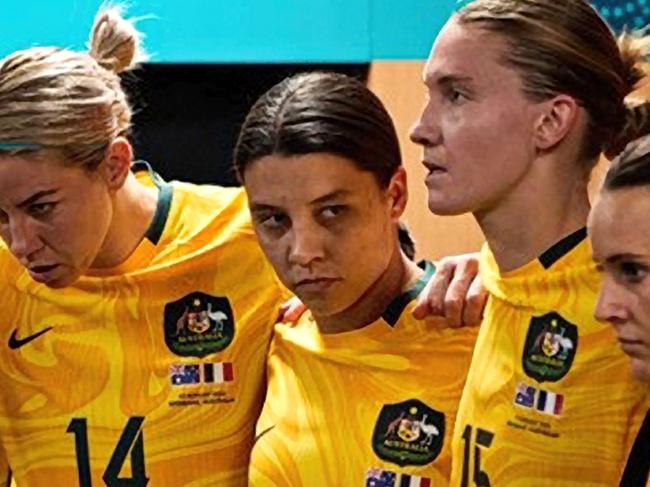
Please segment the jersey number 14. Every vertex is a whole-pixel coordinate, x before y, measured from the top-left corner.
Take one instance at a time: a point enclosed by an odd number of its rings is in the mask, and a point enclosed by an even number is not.
[[[145,469],[142,424],[145,417],[130,417],[118,441],[102,477],[106,486],[111,487],[145,487],[149,480],[146,476]],[[92,487],[88,440],[87,423],[86,418],[72,418],[66,432],[74,434],[79,480],[80,487]],[[130,452],[131,477],[118,477]]]

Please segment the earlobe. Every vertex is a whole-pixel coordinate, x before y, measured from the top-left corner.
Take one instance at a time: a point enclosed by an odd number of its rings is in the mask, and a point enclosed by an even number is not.
[[[573,97],[566,95],[557,95],[557,96],[543,103],[542,106],[543,111],[539,116],[535,128],[535,139],[538,148],[544,150],[550,149],[564,140],[575,124],[579,107],[576,101]]]
[[[133,156],[133,150],[128,140],[123,137],[118,137],[110,143],[106,151],[106,156],[103,165],[103,171],[105,180],[110,188],[116,190],[122,187],[130,170]]]

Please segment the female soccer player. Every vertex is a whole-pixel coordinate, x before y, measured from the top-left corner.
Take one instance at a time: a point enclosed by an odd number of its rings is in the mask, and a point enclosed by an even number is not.
[[[630,357],[633,375],[641,381],[650,382],[650,279],[648,275],[650,268],[650,223],[647,218],[650,213],[650,135],[633,142],[613,163],[607,174],[602,188],[589,217],[589,232],[595,260],[603,272],[603,281],[596,309],[596,317],[614,325],[622,350]],[[642,431],[637,438],[621,484],[627,486],[638,486],[647,481],[650,468],[650,416],[646,415]],[[640,110],[645,111],[643,131],[650,132],[650,107],[646,103]]]
[[[0,349],[0,447],[19,486],[132,485],[178,486],[195,485],[245,486],[249,454],[263,392],[265,355],[282,293],[256,242],[243,190],[164,182],[144,164],[132,164],[132,149],[126,137],[132,115],[117,74],[131,67],[138,51],[138,32],[112,8],[99,14],[93,27],[89,54],[54,48],[36,48],[18,52],[0,61],[0,235],[6,245],[0,246],[0,328],[3,345]]]
[[[423,74],[429,97],[411,139],[423,146],[430,210],[441,215],[473,212],[488,241],[481,258],[481,277],[491,295],[461,402],[452,444],[452,486],[616,486],[648,405],[648,389],[631,380],[629,363],[617,345],[614,330],[593,318],[600,278],[593,264],[585,229],[589,209],[587,179],[601,152],[617,154],[639,114],[624,101],[644,74],[637,64],[646,52],[647,41],[622,38],[620,49],[606,24],[585,0],[477,0],[460,9],[446,24],[435,42]]]
[[[448,485],[451,462],[449,440],[476,333],[474,328],[452,329],[439,319],[419,321],[411,316],[414,299],[435,271],[431,263],[414,264],[400,250],[397,224],[407,202],[406,177],[393,124],[381,102],[360,82],[338,74],[316,73],[291,77],[272,88],[256,102],[243,125],[235,153],[235,165],[248,194],[255,231],[262,248],[283,283],[301,299],[308,309],[295,324],[277,324],[269,356],[268,393],[258,427],[258,438],[252,454],[250,480],[252,486]]]

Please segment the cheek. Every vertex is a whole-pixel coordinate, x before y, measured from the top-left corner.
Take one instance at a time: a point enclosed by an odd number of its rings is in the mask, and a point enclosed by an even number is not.
[[[391,244],[393,237],[390,230],[390,222],[380,218],[375,213],[364,216],[365,223],[349,230],[342,241],[332,242],[333,252],[337,252],[340,256],[338,260],[343,262],[347,268],[353,270],[354,274],[359,281],[373,281],[384,271],[391,256]]]
[[[646,283],[643,288],[637,293],[635,307],[638,311],[635,317],[643,337],[648,345],[650,347],[650,283]],[[646,278],[647,282],[650,278]]]
[[[99,250],[109,230],[112,216],[110,200],[95,195],[94,199],[88,199],[93,204],[70,205],[56,218],[57,222],[50,230],[53,239],[61,243],[71,251],[79,254],[78,258],[83,258],[89,254],[93,257]],[[69,235],[75,235],[75,240],[68,239]]]
[[[527,144],[529,138],[526,132],[526,123],[522,117],[515,117],[512,113],[489,110],[482,108],[479,110],[468,110],[462,113],[449,115],[444,124],[444,136],[446,148],[451,151],[455,163],[465,163],[472,166],[489,167],[494,170],[500,166],[511,170],[513,165],[525,159]],[[480,173],[474,173],[478,176],[485,177]]]

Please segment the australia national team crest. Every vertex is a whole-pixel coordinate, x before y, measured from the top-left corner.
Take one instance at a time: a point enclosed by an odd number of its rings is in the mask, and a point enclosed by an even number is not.
[[[445,418],[444,414],[435,410],[418,400],[412,399],[401,403],[384,405],[380,412],[375,427],[372,440],[374,451],[379,458],[396,464],[400,466],[415,465],[425,465],[435,460],[442,450],[445,431]]]
[[[532,318],[530,324],[524,347],[522,360],[524,372],[529,376],[540,382],[548,381],[553,382],[557,381],[564,377],[571,368],[576,352],[578,344],[578,331],[576,326],[562,318],[558,313],[552,312],[545,315]]]
[[[198,292],[194,292],[176,301],[165,305],[164,314],[165,341],[170,350],[176,355],[183,356],[203,357],[209,354],[223,350],[232,342],[235,331],[233,313],[228,299],[224,297],[217,297]]]

